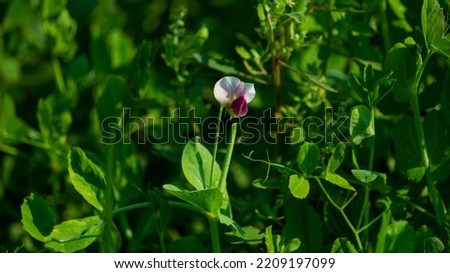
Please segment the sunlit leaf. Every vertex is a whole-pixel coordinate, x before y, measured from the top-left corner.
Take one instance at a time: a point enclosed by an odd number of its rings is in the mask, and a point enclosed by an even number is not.
[[[437,45],[443,36],[445,32],[446,25],[445,23],[445,19],[442,8],[440,6],[438,0],[424,0],[423,2],[421,16],[422,25],[422,29],[424,36],[425,42],[428,49],[432,51],[433,45]]]
[[[332,156],[330,158],[327,165],[327,172],[335,172],[339,167],[344,159],[345,155],[345,153],[346,145],[341,143],[342,144],[338,144],[333,150]]]
[[[346,238],[337,238],[334,242],[331,251],[331,253],[358,253],[358,252],[352,243]]]
[[[358,105],[352,109],[351,114],[350,121],[350,125],[349,129],[353,142],[358,145],[366,138],[373,136],[375,133],[374,129],[374,125],[372,122],[372,114],[369,108],[364,105]]]
[[[355,191],[355,188],[349,184],[349,182],[341,176],[337,174],[331,173],[327,173],[325,177],[326,180],[331,183],[340,187],[348,190]]]
[[[45,201],[45,200],[38,196],[32,194],[25,198],[23,203],[21,207],[22,219],[22,223],[24,228],[31,236],[40,241],[44,242],[46,238],[52,231],[53,227],[55,224],[55,217],[54,212]]]
[[[319,147],[315,144],[306,142],[301,145],[297,157],[297,163],[300,170],[307,176],[311,175],[319,163],[320,157],[320,152]]]
[[[303,176],[299,176],[301,175],[294,174],[289,177],[289,188],[292,195],[297,198],[301,199],[306,198],[309,192],[310,186],[308,180]]]

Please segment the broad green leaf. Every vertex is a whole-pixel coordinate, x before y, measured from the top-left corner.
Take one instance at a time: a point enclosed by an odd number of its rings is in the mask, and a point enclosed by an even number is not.
[[[40,241],[44,242],[46,237],[52,232],[53,227],[55,224],[55,216],[53,211],[45,201],[40,197],[33,194],[25,198],[23,203],[21,207],[22,219],[22,223],[24,228],[31,236]]]
[[[358,252],[354,246],[347,238],[344,238],[340,237],[342,238],[337,238],[334,242],[331,251],[331,253],[358,253]]]
[[[336,171],[341,164],[344,159],[345,155],[345,153],[346,145],[341,143],[342,144],[338,144],[333,150],[332,156],[330,158],[327,165],[327,172],[329,172],[331,173]]]
[[[427,146],[428,157],[429,157],[430,170],[432,178],[437,181],[444,181],[450,174],[450,129],[444,116],[440,111],[430,111],[424,119],[423,125],[425,133],[425,138]]]
[[[234,231],[232,232],[226,232],[225,235],[229,236],[231,239],[231,244],[240,244],[257,245],[261,244],[263,242],[264,236],[260,229],[257,228],[252,226],[244,226],[246,227],[242,227],[242,233]]]
[[[51,233],[47,238],[45,243],[45,247],[57,252],[76,252],[84,249],[95,241],[100,236],[103,229],[103,220],[101,220],[99,216],[93,216],[80,219],[65,221],[58,225],[56,225]]]
[[[429,51],[433,50],[433,46],[438,44],[445,32],[446,25],[443,11],[439,4],[438,0],[424,0],[423,2],[421,15],[422,27],[423,32],[426,45]]]
[[[19,60],[8,55],[4,53],[0,55],[0,81],[1,79],[4,83],[11,84],[15,84],[19,82],[22,76],[21,66]]]
[[[210,181],[211,174],[211,170],[212,156],[208,150],[196,139],[193,141],[189,141],[186,145],[183,151],[182,160],[182,166],[183,172],[185,176],[188,181],[196,190],[200,190],[218,187],[219,180],[221,175],[221,171],[219,165],[214,161],[214,170],[212,178],[212,181]]]
[[[396,160],[396,169],[406,174],[407,178],[412,181],[417,182],[421,181],[425,173],[425,169],[426,168],[422,167],[421,160],[420,144],[417,135],[414,122],[412,118],[408,117],[404,117],[396,124],[393,137],[394,141],[395,152]]]
[[[408,222],[404,220],[395,221],[387,226],[384,248],[383,252],[394,253],[406,253],[414,251],[415,237],[415,233],[412,227],[408,223]]]
[[[355,191],[354,187],[349,184],[347,180],[340,176],[340,175],[332,173],[327,173],[325,177],[325,178],[327,181],[340,187],[348,190]]]
[[[291,198],[286,201],[285,210],[286,223],[283,234],[287,242],[295,239],[299,239],[301,243],[300,247],[297,251],[301,252],[305,252],[309,253],[314,252],[319,252],[323,251],[322,246],[323,235],[322,232],[322,223],[319,215],[311,205],[305,200],[300,200]]]
[[[359,180],[361,182],[367,184],[372,182],[378,177],[380,173],[373,171],[356,169],[352,169],[351,171],[355,178]]]
[[[419,228],[416,233],[416,238],[414,252],[417,253],[439,253],[444,251],[445,247],[445,246],[441,240],[434,233],[431,229],[424,225]]]
[[[350,124],[349,131],[354,143],[358,145],[366,138],[373,136],[375,133],[374,129],[374,125],[372,121],[372,114],[370,110],[367,106],[363,105],[359,105],[355,107],[351,110]]]
[[[297,163],[299,168],[302,172],[304,174],[307,176],[312,175],[313,172],[318,165],[319,164],[320,156],[320,152],[319,147],[315,144],[306,142],[301,145],[297,157]]]
[[[238,233],[242,235],[243,235],[245,231],[241,228],[241,226],[237,223],[230,217],[226,215],[221,211],[219,211],[219,215],[218,213],[220,223],[224,224],[232,228]],[[223,204],[222,207],[223,209]]]
[[[396,81],[392,90],[392,94],[397,102],[409,102],[411,93],[414,87],[415,74],[417,70],[418,65],[421,61],[416,51],[412,48],[414,48],[413,40],[410,40],[411,45],[407,45],[403,43],[398,43],[392,47],[389,51],[387,56],[385,60],[385,64],[384,69],[386,73],[393,72],[393,77]]]
[[[206,248],[202,245],[201,241],[194,235],[189,235],[175,241],[171,243],[169,249],[169,253],[206,253],[208,252]]]
[[[106,184],[104,173],[102,169],[88,158],[81,148],[76,147],[71,149],[68,157],[69,165],[69,176],[76,190],[82,195],[85,200],[99,210],[103,210],[103,197]]]
[[[437,53],[438,53],[444,56],[448,59],[450,59],[450,34],[448,34],[444,36],[435,47]]]
[[[72,116],[70,111],[72,107],[73,103],[72,99],[63,97],[57,93],[51,95],[45,99],[40,99],[38,103],[37,119],[38,119],[40,131],[44,140],[50,144],[63,136],[67,133],[72,122]]]
[[[301,175],[294,174],[289,177],[289,188],[292,195],[297,198],[301,199],[306,198],[308,194],[310,189],[310,185],[308,181],[304,176],[299,176]]]
[[[166,184],[162,186],[164,189],[173,195],[191,204],[198,208],[205,213],[217,217],[219,216],[219,210],[222,204],[223,198],[221,191],[218,188],[193,191],[189,191],[185,190],[179,188],[174,185]]]
[[[351,171],[355,178],[361,182],[366,184],[370,184],[370,189],[375,189],[383,193],[385,192],[386,185],[386,181],[387,177],[386,174],[373,171],[365,170],[352,169]]]

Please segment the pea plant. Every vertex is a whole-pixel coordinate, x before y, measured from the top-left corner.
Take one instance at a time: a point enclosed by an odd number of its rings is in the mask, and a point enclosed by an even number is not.
[[[450,252],[449,176],[450,172],[450,62],[449,2],[439,0],[309,0],[201,1],[84,1],[17,0],[0,2],[0,215],[4,224],[0,227],[0,252],[262,252],[275,253],[298,252],[405,252]]]

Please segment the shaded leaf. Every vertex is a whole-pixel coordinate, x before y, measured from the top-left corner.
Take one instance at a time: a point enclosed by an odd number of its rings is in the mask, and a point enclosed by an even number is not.
[[[200,190],[218,187],[219,180],[221,176],[221,171],[219,165],[214,161],[214,172],[211,181],[211,170],[212,156],[210,152],[196,139],[193,141],[189,141],[185,146],[182,157],[182,166],[183,172],[185,176],[188,181],[196,190]]]
[[[52,232],[53,227],[55,224],[55,216],[53,211],[45,201],[45,200],[38,196],[32,194],[25,198],[23,203],[21,207],[22,219],[22,223],[25,230],[34,238],[44,243],[46,237]]]
[[[327,172],[331,172],[331,173],[336,171],[343,161],[345,156],[345,152],[346,146],[345,144],[338,144],[333,150],[332,156],[330,158],[327,165]]]
[[[261,231],[261,230],[253,226],[244,226],[246,227],[242,227],[242,229],[243,233],[235,232],[228,232],[224,234],[228,236],[231,238],[231,244],[245,244],[243,243],[250,245],[258,245],[262,243],[264,238],[264,234]]]
[[[421,14],[422,28],[426,45],[429,51],[433,49],[433,45],[437,45],[441,39],[445,32],[445,27],[446,27],[444,14],[442,9],[439,4],[438,0],[424,0],[423,2]]]
[[[340,237],[342,238],[337,238],[334,242],[331,251],[331,253],[358,253],[358,252],[354,246],[347,238],[344,238]]]
[[[372,122],[372,114],[370,110],[367,106],[363,105],[359,105],[355,107],[351,110],[350,124],[349,131],[354,143],[358,145],[366,138],[373,136],[375,133],[374,129],[374,125]]]
[[[101,234],[103,227],[103,220],[101,220],[99,216],[92,216],[81,219],[71,220],[65,221],[60,224],[55,226],[51,233],[46,240],[45,247],[57,252],[75,252],[84,249],[95,241]]]
[[[202,245],[201,241],[195,235],[192,235],[183,237],[182,238],[171,243],[169,250],[170,253],[206,253],[208,252],[206,248]]]
[[[439,253],[444,251],[445,247],[443,243],[434,233],[431,229],[426,226],[422,226],[417,230],[416,235],[416,240],[414,250],[415,253]]]
[[[408,223],[408,222],[404,220],[395,221],[387,226],[384,248],[383,252],[396,253],[405,253],[412,252],[414,248],[415,240],[415,233],[412,227]]]
[[[167,184],[163,185],[164,189],[173,195],[191,204],[198,208],[205,213],[218,217],[220,206],[221,208],[223,198],[221,191],[217,188],[211,189],[207,189],[195,191],[191,191],[183,190],[173,185]]]
[[[300,149],[297,156],[297,163],[299,168],[302,172],[304,174],[307,176],[312,175],[313,172],[319,163],[320,157],[320,152],[319,148],[316,144],[305,142],[305,143],[301,145]]]
[[[81,148],[76,147],[72,148],[68,156],[69,168],[69,176],[77,192],[81,194],[85,200],[99,210],[103,210],[103,196],[106,182],[103,170],[88,158]]]

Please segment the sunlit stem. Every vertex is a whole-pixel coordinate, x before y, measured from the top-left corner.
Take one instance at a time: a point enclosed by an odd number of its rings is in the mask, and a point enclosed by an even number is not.
[[[210,180],[210,184],[211,188],[215,188],[217,185],[213,184],[216,182],[214,181],[213,180],[214,168],[216,160],[216,158],[218,147],[219,138],[222,113],[223,113],[223,108],[224,108],[221,104],[216,125],[217,127],[215,135],[213,153],[213,159],[211,163],[211,169]]]
[[[226,181],[231,161],[233,151],[237,132],[237,127],[238,123],[233,121],[231,129],[231,133],[226,153],[222,168],[222,174],[220,179],[219,188],[220,188],[222,192],[227,192],[226,185]]]

